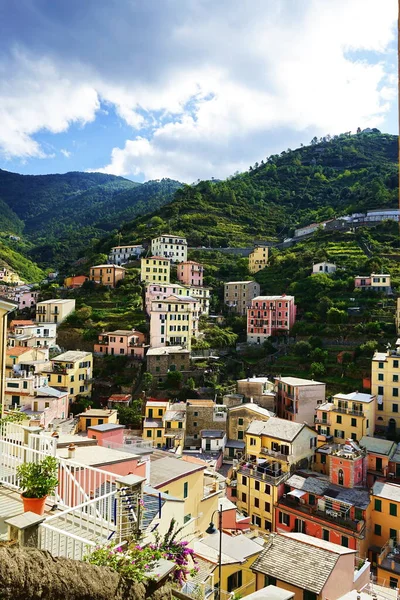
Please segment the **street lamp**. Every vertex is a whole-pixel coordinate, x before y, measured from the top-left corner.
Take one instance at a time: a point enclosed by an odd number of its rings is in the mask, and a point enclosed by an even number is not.
[[[213,512],[209,526],[206,530],[206,533],[212,535],[218,533],[219,529],[219,542],[218,565],[218,578],[219,576],[218,594],[216,600],[221,600],[221,587],[222,583],[221,579],[222,563],[222,506],[220,505],[218,510],[216,510]],[[218,530],[215,526],[213,520],[215,513],[218,513],[219,517],[218,526]]]

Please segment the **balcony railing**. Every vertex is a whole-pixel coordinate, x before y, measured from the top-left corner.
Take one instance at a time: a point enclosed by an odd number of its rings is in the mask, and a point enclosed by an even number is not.
[[[278,503],[278,506],[282,505],[296,510],[304,514],[311,515],[320,519],[331,522],[339,526],[353,531],[359,534],[363,534],[365,527],[365,520],[354,520],[349,518],[331,515],[325,511],[319,510],[317,505],[313,506],[301,503],[287,496],[285,498],[281,498]]]
[[[267,448],[261,448],[261,453],[275,458],[279,460],[289,461],[289,456],[290,458],[291,454],[284,454],[274,450]]]
[[[340,407],[335,405],[332,409],[333,412],[337,412],[342,414],[346,414],[358,416],[365,416],[363,411],[361,410],[354,410],[350,408]]]
[[[315,416],[314,423],[317,424],[325,425],[329,426],[331,425],[330,421],[329,421],[325,419],[320,419],[316,417]]]
[[[273,472],[272,469],[268,472],[261,472],[256,470],[256,468],[252,469],[244,466],[239,468],[239,474],[257,479],[257,480],[269,483],[273,485],[277,485],[285,480],[290,477],[291,473],[289,472],[282,473],[280,469]]]

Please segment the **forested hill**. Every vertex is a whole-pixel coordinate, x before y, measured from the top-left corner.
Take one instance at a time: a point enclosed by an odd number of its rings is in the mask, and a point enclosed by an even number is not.
[[[159,211],[139,217],[122,227],[122,241],[127,243],[147,239],[166,230],[187,236],[191,246],[238,246],[260,240],[276,240],[290,235],[295,227],[341,215],[373,208],[396,207],[398,203],[398,163],[397,136],[375,132],[351,135],[347,134],[312,141],[310,145],[269,157],[251,167],[247,172],[235,175],[225,181],[211,182],[200,182],[194,186],[185,186],[176,192],[174,200]],[[104,240],[98,246],[103,252],[115,242],[115,236]]]

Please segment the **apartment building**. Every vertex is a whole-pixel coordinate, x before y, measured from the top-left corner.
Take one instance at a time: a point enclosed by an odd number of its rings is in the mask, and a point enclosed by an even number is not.
[[[366,436],[360,439],[359,445],[367,452],[367,483],[369,488],[371,488],[377,479],[384,479],[395,478],[396,472],[390,471],[390,464],[397,450],[397,444],[393,441],[377,438],[370,436]]]
[[[247,312],[247,342],[251,344],[261,344],[268,340],[270,336],[278,334],[289,333],[296,320],[296,308],[294,296],[288,296],[284,294],[280,296],[257,296],[252,299],[250,306]]]
[[[109,254],[108,259],[109,263],[121,266],[129,262],[134,260],[138,260],[140,256],[145,250],[142,245],[126,245],[120,246],[112,247]]]
[[[331,263],[326,261],[325,261],[318,263],[314,263],[312,269],[312,275],[321,273],[330,274],[335,273],[337,268],[335,263]]]
[[[155,348],[165,346],[182,346],[190,350],[191,348],[191,339],[198,336],[198,330],[199,310],[198,303],[190,297],[184,298],[172,295],[164,300],[157,301],[153,301],[151,306],[150,323],[150,347]]]
[[[6,360],[5,365],[7,377],[14,377],[25,376],[28,374],[34,374],[38,373],[48,365],[49,354],[49,350],[45,348],[21,347],[8,347],[6,350]]]
[[[141,282],[151,284],[151,283],[165,286],[170,283],[170,259],[159,255],[155,255],[148,258],[141,258]]]
[[[235,459],[238,455],[243,456],[245,449],[245,434],[249,426],[254,420],[261,421],[266,421],[270,418],[275,416],[274,413],[261,407],[254,403],[245,403],[228,409],[228,426],[227,430],[228,436],[228,441],[226,445],[225,452],[226,457]]]
[[[285,493],[278,499],[275,509],[275,524],[278,533],[296,531],[356,550],[361,557],[365,558],[368,552],[369,540],[370,502],[369,490],[366,486],[366,453],[354,442],[348,440],[346,444],[338,446],[331,452],[329,476],[319,476],[294,474],[285,483]]]
[[[328,436],[333,436],[334,443],[343,443],[344,440],[349,438],[356,441],[360,441],[365,436],[374,436],[376,412],[376,398],[374,395],[355,392],[348,394],[338,394],[334,395],[331,402],[322,403],[316,407],[316,413],[315,422],[318,433]]]
[[[176,283],[158,284],[160,283],[148,283],[145,287],[145,308],[148,315],[151,311],[151,305],[153,301],[160,300],[164,300],[172,295],[177,296],[183,297],[187,297],[191,296],[189,288]]]
[[[388,274],[376,274],[374,273],[367,277],[361,276],[356,276],[354,282],[354,286],[356,290],[359,289],[365,291],[369,291],[380,292],[390,294],[392,290],[391,287],[391,276]]]
[[[142,436],[145,441],[152,442],[153,446],[160,448],[171,449],[183,449],[186,426],[186,403],[171,403],[167,401],[162,401],[150,400],[146,402],[145,413],[145,418],[143,422],[143,431]]]
[[[192,286],[203,287],[204,268],[201,264],[194,261],[186,261],[180,262],[177,266],[177,276],[178,280],[187,285]]]
[[[146,355],[147,371],[157,378],[158,382],[162,382],[167,376],[168,372],[178,370],[184,373],[190,372],[190,350],[181,346],[169,346],[165,347],[149,348]]]
[[[168,234],[164,234],[151,240],[151,249],[152,255],[155,255],[168,258],[174,263],[178,263],[187,261],[187,241],[185,237]]]
[[[20,279],[19,275],[11,270],[4,267],[0,269],[0,283],[6,283],[10,285],[22,285],[24,282]]]
[[[143,359],[145,350],[145,334],[133,329],[131,330],[117,330],[110,332],[102,333],[98,335],[98,342],[94,346],[94,354],[102,356],[110,355],[125,356],[137,359]]]
[[[0,405],[4,408],[5,404],[4,389],[4,382],[6,374],[6,358],[7,344],[6,340],[7,330],[7,316],[17,308],[17,304],[0,297]]]
[[[283,484],[295,468],[309,468],[312,462],[317,440],[317,433],[306,425],[287,421],[276,417],[272,417],[265,421],[254,420],[248,427],[245,437],[245,458],[234,470],[233,480],[236,480],[236,486],[232,486],[233,497],[236,489],[237,508],[244,514],[250,516],[252,524],[265,531],[275,531],[275,521],[274,506],[283,491]]]
[[[254,249],[249,255],[249,272],[253,274],[258,272],[266,267],[268,263],[268,259],[269,251],[268,246],[257,245]]]
[[[118,411],[111,409],[91,409],[90,407],[83,412],[77,415],[78,419],[78,431],[86,431],[89,427],[105,425],[114,425],[118,424]]]
[[[245,315],[252,301],[260,292],[260,288],[259,284],[252,280],[247,281],[237,281],[229,282],[224,284],[224,304],[228,307],[230,311],[240,315]]]
[[[282,600],[282,593],[294,595],[294,600],[338,600],[342,597],[347,599],[347,594],[354,590],[354,600],[361,592],[356,592],[369,584],[370,578],[370,566],[368,562],[364,563],[363,567],[359,567],[360,561],[354,550],[300,533],[292,533],[271,535],[265,548],[253,564],[252,569],[256,575],[256,590],[271,590],[271,595],[260,595],[258,599],[269,598],[277,600]],[[363,600],[370,600],[364,598],[364,591],[362,594]]]
[[[70,276],[65,278],[64,281],[64,287],[70,289],[76,289],[82,287],[82,285],[90,279],[87,276],[83,275],[78,275],[76,276]]]
[[[211,296],[210,292],[210,288],[194,286],[192,284],[189,288],[189,295],[198,302],[199,306],[199,310],[200,314],[208,315],[210,306],[210,298]]]
[[[50,348],[54,347],[56,345],[57,333],[57,327],[55,323],[46,323],[45,325],[37,324],[33,323],[28,325],[15,326],[12,331],[8,331],[7,338],[9,347],[27,347]]]
[[[371,393],[376,396],[377,400],[376,421],[375,425],[378,432],[393,435],[400,427],[400,414],[399,410],[400,400],[399,394],[400,384],[400,340],[397,340],[395,349],[389,349],[385,352],[375,352],[371,365]]]
[[[117,265],[111,264],[104,264],[100,265],[95,265],[90,268],[90,280],[98,284],[106,286],[110,288],[115,288],[118,282],[124,279],[126,272],[125,268]]]
[[[277,415],[282,418],[299,423],[306,423],[310,425],[314,424],[315,408],[318,404],[325,402],[326,387],[325,383],[316,381],[293,377],[276,377],[275,382],[277,396],[276,401]]]
[[[59,388],[63,388],[68,391],[70,400],[74,402],[77,396],[90,396],[92,391],[93,363],[93,358],[92,353],[81,351],[67,351],[51,359],[51,368],[42,372],[48,377],[49,385]]]
[[[18,302],[18,307],[20,311],[27,308],[33,308],[36,304],[38,300],[39,294],[39,290],[34,290],[21,288],[19,291],[18,289],[14,299]]]
[[[21,411],[37,423],[45,428],[56,419],[66,419],[69,414],[69,399],[67,391],[57,389],[46,385],[38,387],[33,391],[33,396],[29,397],[21,396]]]
[[[18,376],[6,377],[4,381],[4,388],[5,408],[12,409],[18,408],[32,401],[35,390],[48,385],[47,377],[40,375],[36,375],[25,373],[22,375],[21,372]]]
[[[270,411],[275,411],[276,399],[276,394],[274,384],[266,377],[248,377],[248,378],[237,380],[237,393],[243,396],[246,401],[254,402],[256,404]]]
[[[36,303],[36,322],[41,323],[54,323],[58,325],[62,323],[71,313],[75,311],[75,299],[52,299]]]
[[[399,335],[400,337],[400,297],[398,297],[396,303],[396,312],[395,317],[396,331],[397,335]]]

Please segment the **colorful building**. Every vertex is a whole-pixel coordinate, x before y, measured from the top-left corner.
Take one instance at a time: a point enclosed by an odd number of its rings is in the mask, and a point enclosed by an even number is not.
[[[108,259],[110,263],[121,266],[129,262],[134,260],[138,260],[140,256],[144,251],[144,247],[141,245],[127,245],[123,246],[112,247]]]
[[[276,411],[278,416],[293,422],[313,424],[315,415],[315,407],[320,403],[325,402],[326,387],[325,383],[294,377],[275,377],[275,385],[277,394],[276,401]]]
[[[6,299],[0,298],[0,402],[3,412],[5,407],[4,386],[6,371],[6,357],[7,343],[6,339],[7,331],[7,316],[17,308],[17,304],[11,302]]]
[[[244,397],[241,401],[243,402],[248,401],[252,402],[268,410],[275,412],[276,404],[276,395],[274,383],[270,381],[267,377],[248,377],[248,378],[237,380],[237,393]]]
[[[75,311],[75,299],[52,299],[36,303],[36,322],[41,323],[54,323],[58,325],[62,323],[71,313]]]
[[[400,297],[398,297],[396,303],[396,310],[395,319],[396,331],[397,335],[400,335]]]
[[[34,419],[45,428],[56,419],[63,420],[68,418],[69,414],[69,403],[68,392],[48,386],[41,386],[34,389],[33,396],[26,397],[22,395],[20,398],[20,402],[21,411],[26,414],[29,418]]]
[[[78,431],[86,431],[90,427],[94,427],[102,425],[114,424],[118,424],[118,411],[111,409],[91,409],[90,407],[85,411],[77,415],[78,419]]]
[[[150,314],[151,310],[151,305],[153,301],[160,300],[164,300],[172,295],[182,297],[190,297],[190,290],[189,288],[176,283],[170,283],[163,285],[156,283],[147,283],[145,289],[145,306],[147,314]]]
[[[4,268],[0,268],[0,283],[6,283],[10,285],[21,285],[24,283],[20,278],[18,274],[14,272],[10,269],[3,267]]]
[[[294,296],[288,296],[284,294],[280,296],[258,296],[252,299],[250,306],[247,311],[247,342],[251,344],[261,344],[268,340],[269,336],[286,333],[289,333],[296,320],[296,308]]]
[[[49,385],[59,388],[64,388],[68,391],[70,400],[75,401],[77,396],[90,396],[92,389],[93,365],[93,358],[92,353],[81,351],[67,351],[51,359],[51,369],[43,369],[43,373],[48,376]]]
[[[19,376],[23,377],[29,374],[34,374],[45,369],[48,364],[49,353],[48,349],[42,348],[24,347],[20,346],[18,347],[8,347],[6,350],[6,376],[9,377]]]
[[[371,371],[371,393],[377,397],[376,424],[375,422],[377,432],[395,435],[400,426],[400,414],[399,410],[400,402],[399,392],[400,386],[400,340],[397,340],[395,350],[390,349],[385,352],[376,352],[372,358]]]
[[[247,310],[251,305],[252,300],[260,293],[260,287],[258,283],[252,280],[247,281],[232,281],[224,284],[224,304],[228,307],[230,311],[241,315],[245,315]]]
[[[201,434],[204,431],[216,431],[226,433],[228,413],[226,406],[220,404],[216,404],[212,399],[188,399],[186,403],[186,421],[185,444],[186,448],[199,450],[202,446],[203,440],[208,439]]]
[[[143,359],[145,350],[145,334],[133,329],[131,330],[117,330],[110,332],[98,334],[98,342],[94,346],[94,354],[102,356],[110,355],[125,356],[137,359]]]
[[[359,289],[365,291],[372,291],[385,293],[390,295],[391,291],[391,276],[388,274],[376,274],[374,273],[369,276],[365,277],[361,276],[356,276],[354,282],[354,286],[356,290]]]
[[[150,348],[156,348],[166,346],[182,346],[190,350],[192,337],[198,337],[199,306],[197,302],[193,299],[189,297],[183,298],[172,295],[164,300],[157,301],[153,301],[151,306],[150,323]]]
[[[245,435],[248,428],[254,420],[261,421],[266,421],[270,418],[275,416],[275,413],[265,409],[254,403],[244,403],[232,408],[227,409],[228,419],[228,428],[227,426],[228,440],[225,450],[225,456],[232,458],[236,458],[239,452],[242,457],[245,449]]]
[[[251,423],[246,432],[245,458],[234,470],[232,478],[237,483],[232,486],[232,491],[236,486],[236,500],[238,509],[244,514],[251,517],[252,524],[265,531],[275,531],[275,521],[274,506],[278,499],[284,492],[284,482],[295,468],[307,468],[311,466],[317,441],[317,433],[305,424],[295,423],[274,417],[270,417],[266,422],[256,420]]]
[[[17,291],[16,298],[15,298],[18,303],[19,310],[22,310],[26,308],[31,308],[35,306],[38,300],[39,294],[39,290],[33,290],[30,289],[26,290]]]
[[[141,282],[152,284],[166,285],[170,283],[170,259],[162,256],[154,256],[141,259]]]
[[[147,371],[155,377],[157,378],[158,382],[162,382],[167,377],[168,372],[178,370],[184,374],[190,372],[190,350],[181,346],[168,346],[166,347],[149,348],[146,355]]]
[[[51,348],[56,345],[57,333],[57,327],[55,323],[37,324],[33,323],[28,325],[15,326],[9,332],[7,336],[9,347],[26,347]]]
[[[200,287],[203,286],[204,266],[194,261],[185,261],[179,263],[177,267],[177,276],[178,280],[187,285]]]
[[[359,441],[365,436],[374,436],[376,412],[376,398],[374,395],[357,392],[347,394],[337,394],[333,396],[332,402],[328,402],[317,405],[316,412],[315,422],[318,433],[328,436],[332,436],[335,443],[341,443],[348,438]]]
[[[266,267],[268,263],[268,257],[269,251],[268,246],[261,245],[257,245],[254,249],[249,255],[249,272],[253,274],[258,272]]]
[[[325,262],[318,263],[314,263],[312,269],[312,275],[321,273],[330,274],[335,273],[337,268],[335,263],[331,263],[324,261]]]
[[[64,287],[72,289],[76,289],[81,287],[85,282],[89,280],[88,276],[83,275],[80,275],[76,276],[70,276],[65,278],[64,281]]]
[[[164,234],[151,240],[151,251],[153,256],[159,256],[169,258],[174,263],[178,263],[187,261],[187,241],[185,237],[168,234]]]
[[[374,483],[377,479],[386,479],[395,477],[395,473],[391,472],[390,467],[390,463],[396,452],[397,446],[395,442],[369,436],[365,436],[360,441],[360,446],[366,450],[367,454],[367,481],[368,487],[372,487]]]
[[[349,440],[343,445],[339,446],[331,452],[329,477],[323,476],[312,476],[292,475],[285,483],[285,493],[278,499],[275,509],[276,532],[281,533],[295,531],[303,533],[356,550],[361,557],[366,557],[369,543],[370,500],[366,480],[366,453],[354,442]]]
[[[146,403],[142,437],[146,442],[152,442],[154,447],[170,449],[171,448],[179,448],[183,449],[186,425],[186,403],[171,403],[167,401],[148,400]]]
[[[105,264],[101,265],[97,265],[90,268],[90,280],[98,284],[106,286],[111,288],[115,288],[118,282],[124,279],[126,272],[125,268],[117,265],[111,264]]]

